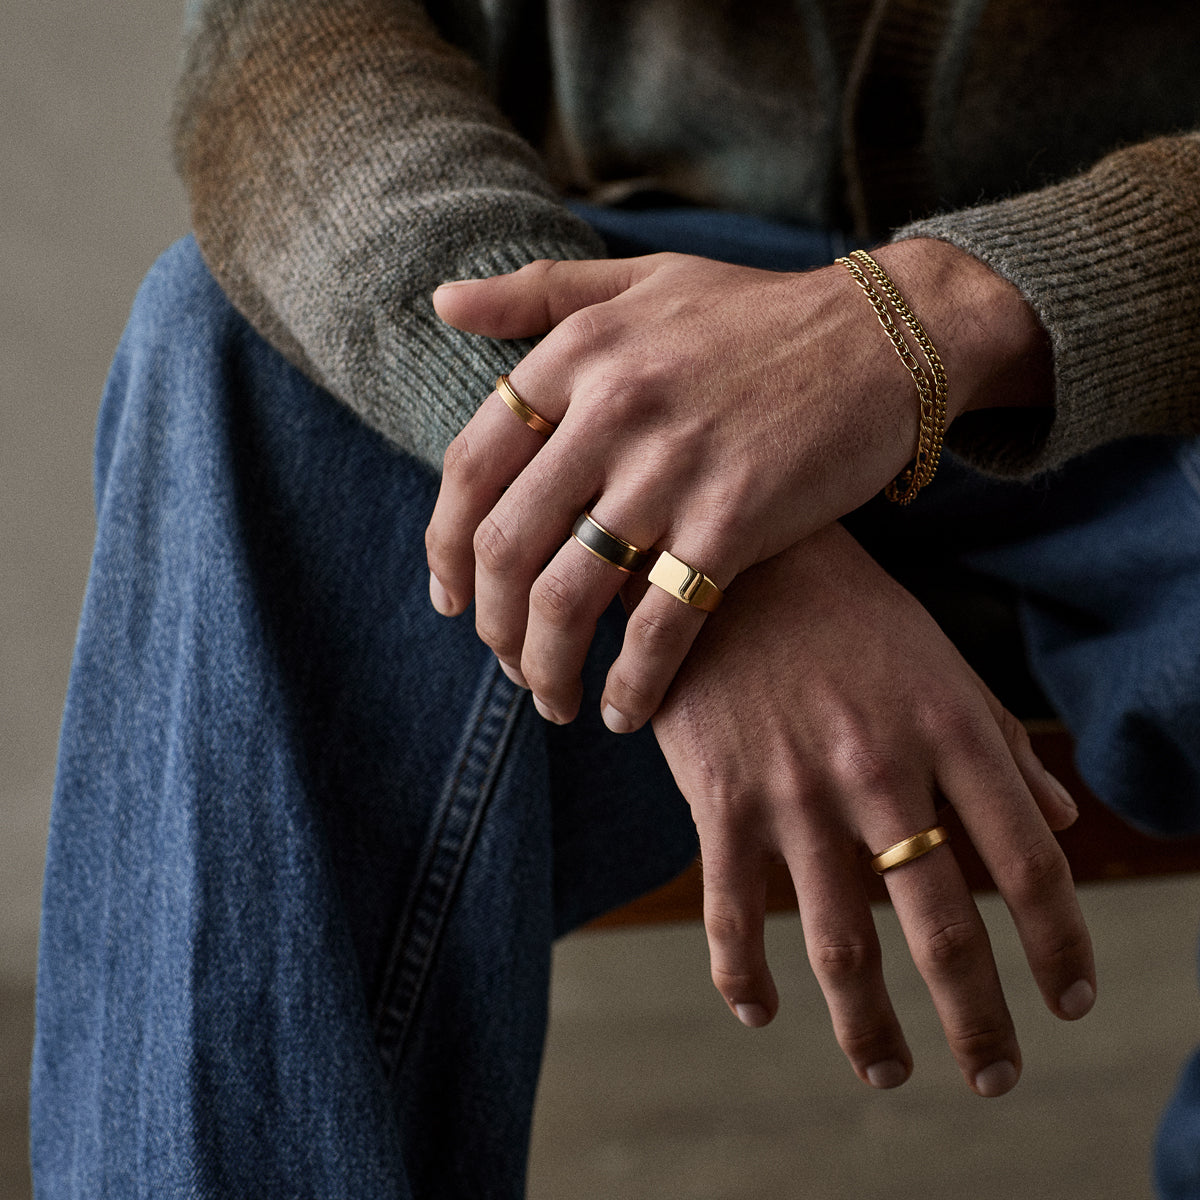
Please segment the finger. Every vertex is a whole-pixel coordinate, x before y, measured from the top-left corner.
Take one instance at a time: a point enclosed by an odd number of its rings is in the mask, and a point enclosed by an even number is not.
[[[680,598],[678,594],[656,585],[648,588],[629,616],[621,652],[609,672],[601,702],[603,719],[612,732],[627,733],[641,727],[655,713],[708,615],[706,610]],[[723,572],[714,579],[700,564],[700,551],[690,551],[685,544],[680,553],[670,555],[677,561],[703,573],[709,587],[715,586],[719,595],[732,577],[733,572]],[[659,564],[656,560],[649,577],[653,584]]]
[[[890,1000],[883,975],[880,948],[856,855],[810,844],[788,853],[788,862],[796,891],[809,962],[824,995],[837,1041],[859,1077],[872,1086],[883,1090],[901,1085],[911,1076],[913,1059]]]
[[[614,298],[646,275],[653,265],[649,258],[626,259],[574,261],[539,260],[508,274],[443,284],[433,294],[433,305],[440,318],[456,328],[499,339],[542,336],[573,312]]]
[[[764,934],[766,884],[761,855],[731,847],[714,852],[702,848],[704,891],[704,922],[710,953],[711,976],[714,985],[738,1019],[749,1027],[761,1027],[773,1020],[778,1008],[778,994],[766,960]]]
[[[1050,829],[1058,832],[1070,827],[1078,817],[1078,808],[1069,791],[1045,766],[1034,751],[1026,727],[1003,706],[981,681],[980,688],[1015,763]]]
[[[940,846],[915,860],[885,871],[884,879],[914,961],[927,986],[951,1050],[968,1085],[982,1097],[995,1097],[1010,1091],[1019,1080],[1021,1059],[1013,1022],[1004,998],[987,932],[948,845]],[[897,836],[875,845],[882,849],[903,839]]]
[[[938,765],[938,783],[945,794],[954,798],[956,810],[1011,913],[1033,975],[1050,1010],[1063,1019],[1078,1019],[1091,1009],[1095,996],[1095,965],[1090,937],[1078,902],[1068,862],[1003,741],[973,744],[967,731],[961,729],[954,741],[961,752],[943,756]]]
[[[477,529],[512,481],[545,444],[546,438],[519,420],[494,390],[445,452],[441,485],[425,538],[427,559],[431,574],[431,599],[441,615],[452,616],[464,611],[474,595],[475,557],[473,542]]]
[[[572,525],[595,496],[597,485],[578,455],[568,453],[535,458],[482,519],[473,538],[476,632],[504,663],[521,669],[528,627],[547,623],[556,630],[568,619],[586,619],[593,602],[594,586],[587,575],[559,570],[546,574],[538,593],[538,609],[530,611],[535,585],[570,537]],[[544,678],[546,663],[541,663],[544,672],[539,678],[546,695],[535,686],[535,696],[543,700],[570,690],[570,677]],[[547,705],[543,715],[556,720],[570,719]],[[620,581],[614,581],[609,598],[616,593]]]
[[[568,539],[535,582],[530,593],[530,612],[521,659],[521,669],[532,690],[539,713],[560,724],[575,718],[583,692],[580,677],[597,622],[630,574],[572,537]],[[624,526],[606,514],[601,526],[611,532]]]

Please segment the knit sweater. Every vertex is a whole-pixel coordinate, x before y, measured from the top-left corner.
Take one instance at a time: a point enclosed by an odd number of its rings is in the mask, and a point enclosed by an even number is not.
[[[439,282],[512,270],[534,259],[601,256],[597,236],[562,205],[563,196],[631,203],[641,194],[844,229],[872,238],[934,236],[957,244],[1013,281],[1049,331],[1055,363],[1055,407],[1039,416],[999,409],[959,418],[951,443],[985,470],[1026,476],[1119,437],[1200,431],[1200,352],[1195,335],[1200,279],[1200,6],[1149,0],[748,0],[427,0],[191,0],[175,125],[177,160],[189,191],[196,237],[208,264],[232,301],[284,355],[390,439],[434,465],[490,387],[527,349],[450,330],[435,317],[429,296]]]

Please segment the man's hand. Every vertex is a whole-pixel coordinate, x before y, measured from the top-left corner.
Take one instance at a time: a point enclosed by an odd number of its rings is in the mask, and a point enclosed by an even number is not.
[[[911,1073],[911,1057],[885,987],[862,871],[869,856],[937,823],[937,807],[952,804],[1008,905],[1047,1007],[1065,1020],[1084,1016],[1095,998],[1095,976],[1090,941],[1077,903],[1067,863],[1051,831],[1074,821],[1075,804],[1038,761],[1020,724],[1003,709],[915,600],[879,568],[836,524],[776,558],[748,570],[722,610],[706,625],[652,725],[697,823],[704,867],[706,923],[714,984],[743,1022],[754,1027],[772,1019],[778,1004],[763,945],[766,863],[784,860],[795,885],[810,961],[826,997],[838,1041],[860,1077],[877,1087],[897,1086]],[[1016,1085],[1021,1055],[982,921],[956,864],[951,843],[883,874],[898,915],[966,1081],[981,1096],[998,1096]]]
[[[627,577],[568,538],[574,521],[585,508],[608,530],[638,547],[668,550],[724,587],[750,565],[777,553],[872,497],[903,468],[917,444],[918,406],[913,383],[850,274],[838,265],[802,274],[761,271],[670,253],[627,260],[533,264],[515,274],[443,287],[435,294],[436,309],[448,323],[496,338],[548,335],[512,372],[512,383],[528,406],[558,427],[548,439],[521,423],[494,392],[451,445],[427,541],[433,601],[444,614],[460,613],[475,598],[477,627],[512,677],[531,686],[542,714],[561,723],[579,708],[579,672],[596,622]],[[944,243],[913,240],[877,252],[939,347],[950,379],[950,417],[969,404],[1014,403],[1035,392],[1036,371],[1022,374],[1024,390],[1012,387],[1012,365],[1038,336],[1037,323],[1014,289],[981,264]],[[704,620],[705,614],[652,587],[632,611],[622,652],[612,668],[602,702],[609,727],[621,732],[638,727],[654,712]]]

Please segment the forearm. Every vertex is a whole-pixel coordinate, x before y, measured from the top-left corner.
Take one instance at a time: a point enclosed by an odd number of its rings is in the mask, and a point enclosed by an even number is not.
[[[589,228],[561,206],[528,145],[510,128],[489,98],[483,72],[465,54],[442,41],[420,4],[388,0],[286,3],[264,0],[238,5],[209,0],[191,26],[176,119],[177,159],[191,198],[194,227],[204,258],[229,296],[269,341],[390,439],[439,467],[446,444],[468,419],[495,374],[514,363],[523,350],[450,329],[435,318],[428,297],[441,281],[508,271],[536,258],[596,257],[604,250]]]
[[[1200,134],[1158,139],[1111,154],[1086,174],[1034,193],[918,222],[900,231],[898,238],[938,238],[963,249],[1013,284],[1047,333],[1053,352],[1053,408],[1021,414],[970,413],[953,427],[947,442],[985,470],[1022,476],[1050,469],[1098,445],[1128,436],[1200,432],[1200,355],[1193,335],[1200,303]]]

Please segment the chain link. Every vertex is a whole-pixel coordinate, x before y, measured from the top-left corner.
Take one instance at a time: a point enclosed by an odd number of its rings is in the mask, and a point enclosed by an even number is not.
[[[933,478],[938,468],[946,423],[947,380],[941,359],[924,329],[887,274],[866,251],[857,250],[835,261],[846,267],[870,303],[880,323],[901,360],[912,376],[918,393],[919,407],[918,443],[913,461],[884,489],[887,499],[906,506]],[[928,363],[928,373],[897,326],[888,303],[903,323]]]

